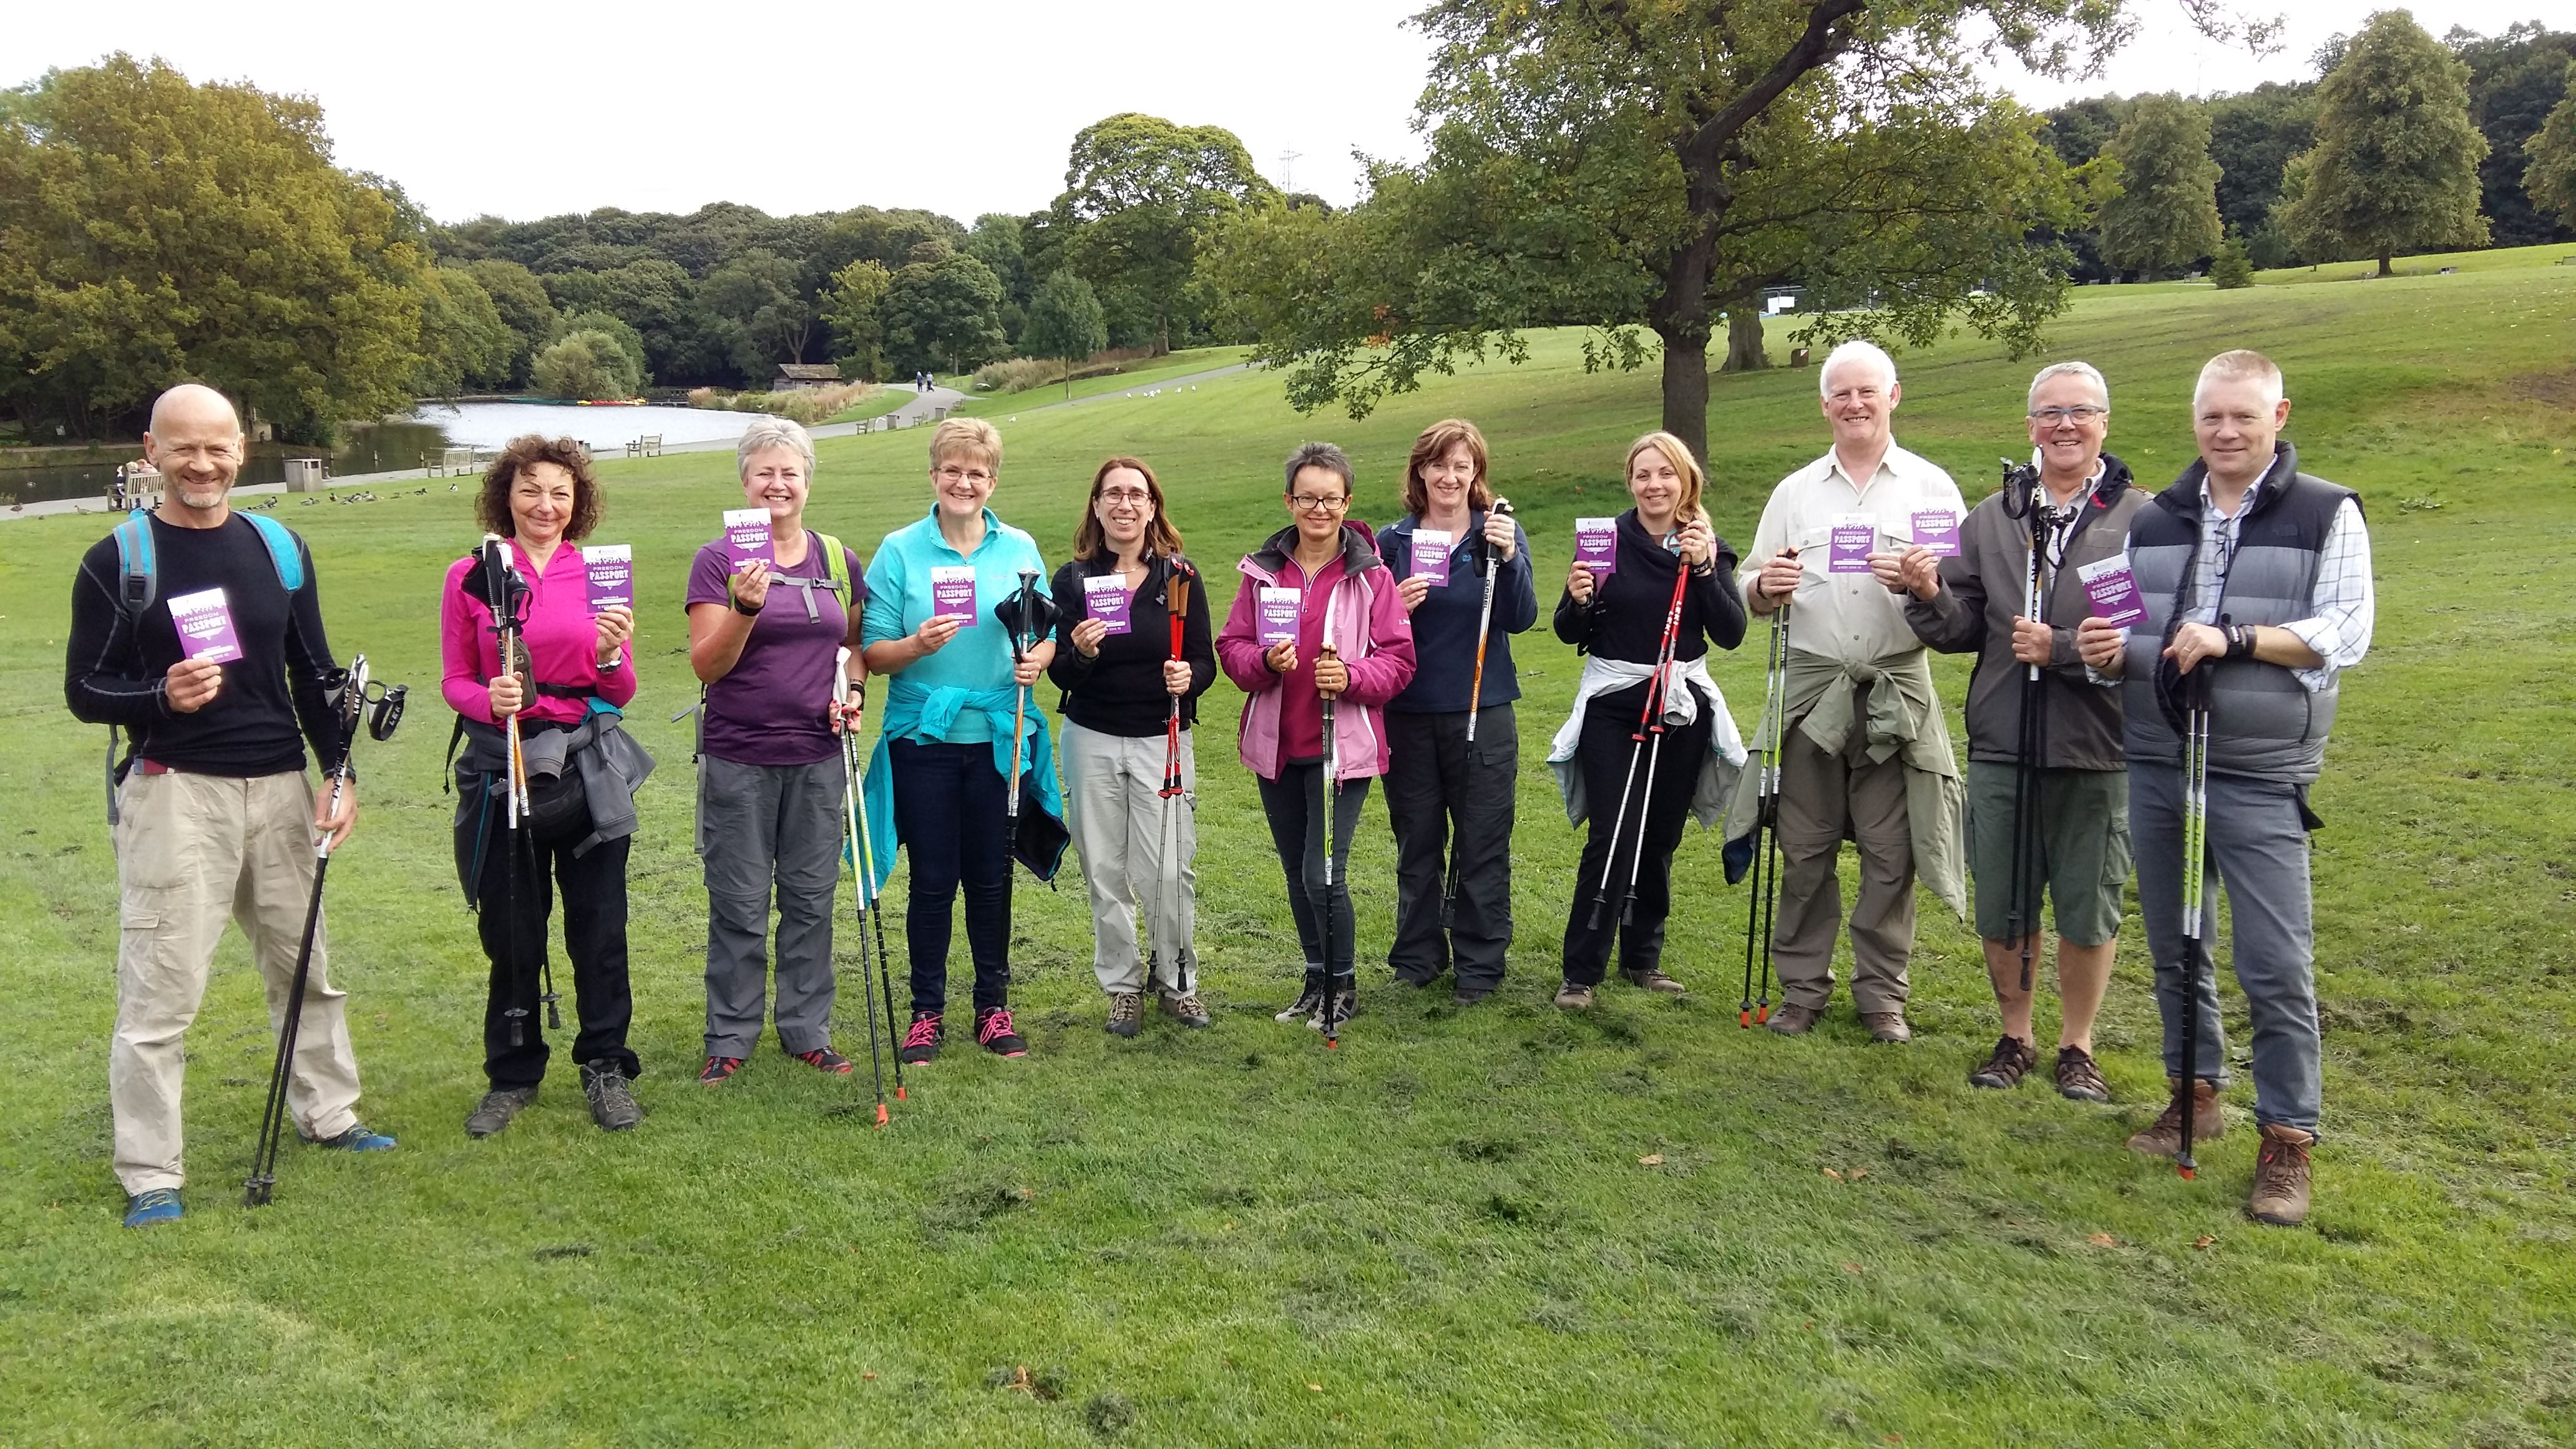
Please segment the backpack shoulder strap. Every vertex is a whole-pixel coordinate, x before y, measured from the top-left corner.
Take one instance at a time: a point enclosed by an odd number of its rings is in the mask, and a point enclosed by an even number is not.
[[[244,513],[239,515],[250,523],[266,545],[282,585],[291,594],[300,591],[305,581],[302,558],[293,534],[280,522],[263,514]]]
[[[119,604],[130,620],[137,620],[157,598],[157,563],[148,512],[137,508],[112,532],[117,548],[121,580],[118,593]]]
[[[839,540],[830,534],[817,532],[817,539],[826,556],[826,574],[832,590],[846,601],[851,597],[851,578],[845,551]]]

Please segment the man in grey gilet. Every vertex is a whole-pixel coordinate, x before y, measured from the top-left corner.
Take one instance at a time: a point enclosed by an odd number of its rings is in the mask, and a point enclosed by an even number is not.
[[[2148,618],[2131,631],[2089,616],[2078,629],[2078,652],[2101,679],[2121,681],[2140,899],[2155,970],[2171,1099],[2162,1117],[2129,1141],[2140,1152],[2170,1156],[2181,1148],[2183,784],[2180,741],[2155,696],[2160,658],[2184,674],[2211,669],[2207,836],[2212,885],[2223,885],[2230,909],[2233,966],[2250,1011],[2259,1148],[2247,1210],[2260,1221],[2291,1226],[2305,1219],[2320,1106],[2320,1042],[2313,973],[2308,831],[2320,823],[2307,806],[2335,713],[2340,673],[2365,657],[2375,616],[2368,539],[2356,494],[2298,470],[2295,450],[2276,436],[2290,412],[2278,367],[2257,352],[2228,351],[2204,365],[2193,398],[2200,459],[2132,519],[2128,554]],[[2228,1077],[2214,978],[2199,980],[2193,1141],[2221,1135],[2217,1096]]]

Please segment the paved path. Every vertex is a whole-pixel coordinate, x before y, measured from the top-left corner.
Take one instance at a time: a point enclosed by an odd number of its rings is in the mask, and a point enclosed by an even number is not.
[[[817,425],[808,431],[817,440],[921,425],[969,400],[971,394],[940,385],[910,398],[890,413],[864,422]],[[1245,371],[1251,364],[1239,364],[1165,379],[1149,384],[1035,405],[1019,411],[1029,413],[1157,393]],[[0,520],[78,513],[106,515],[104,499],[93,497],[33,502],[0,510]],[[422,468],[333,476],[325,481],[329,490],[436,481]],[[730,451],[736,446],[733,438],[666,444],[662,452],[669,454]],[[284,483],[240,486],[232,490],[233,496],[244,497],[286,493]],[[602,461],[623,461],[622,451],[602,454]]]

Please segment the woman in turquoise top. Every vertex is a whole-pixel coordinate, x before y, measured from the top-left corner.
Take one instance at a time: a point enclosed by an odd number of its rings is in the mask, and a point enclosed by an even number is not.
[[[929,446],[934,506],[927,517],[887,535],[869,566],[862,635],[867,672],[891,677],[881,737],[870,772],[870,814],[878,819],[879,873],[899,842],[912,856],[906,927],[914,1005],[900,1060],[915,1065],[936,1057],[942,1038],[953,907],[962,885],[974,982],[974,1022],[977,1044],[1008,1058],[1027,1052],[1008,1006],[1012,842],[1006,821],[1013,724],[1023,689],[1038,681],[1055,653],[1050,630],[1013,665],[1010,630],[995,616],[995,606],[1020,591],[1024,571],[1044,581],[1048,570],[1031,535],[1002,523],[987,505],[998,481],[1003,446],[994,427],[980,419],[950,418],[938,424]],[[1046,726],[1031,699],[1023,727],[1023,810],[1062,815]]]

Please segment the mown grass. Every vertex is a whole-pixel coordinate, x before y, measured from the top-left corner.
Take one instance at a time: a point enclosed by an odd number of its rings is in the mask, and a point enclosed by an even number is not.
[[[1069,399],[1076,401],[1104,394],[1148,389],[1173,378],[1232,366],[1245,360],[1244,347],[1220,346],[1180,350],[1143,361],[1123,372],[1073,380]],[[1062,382],[1034,387],[1018,394],[980,393],[974,389],[971,374],[957,380],[941,379],[969,394],[957,410],[965,415],[998,418],[1068,400],[1068,390]]]
[[[2133,922],[2099,1036],[2119,1107],[1971,1092],[1962,1078],[1994,1033],[1974,941],[1927,908],[1909,1049],[1872,1049],[1845,1010],[1797,1043],[1734,1027],[1744,908],[1704,836],[1685,842],[1670,967],[1697,989],[1679,1003],[1614,989],[1589,1017],[1547,1007],[1576,846],[1539,763],[1577,671],[1567,650],[1527,644],[1513,981],[1479,1009],[1395,998],[1375,964],[1341,1052],[1271,1021],[1297,954],[1253,792],[1229,749],[1236,701],[1221,685],[1201,730],[1203,928],[1214,1029],[1104,1037],[1079,886],[1019,893],[1015,990],[1035,1053],[1012,1064],[961,1051],[922,1071],[890,1132],[868,1131],[865,1080],[825,1082],[765,1048],[734,1086],[696,1089],[703,899],[691,857],[680,570],[733,492],[716,455],[609,463],[607,540],[637,543],[645,685],[634,727],[661,759],[634,865],[642,1131],[611,1139],[590,1128],[568,1074],[502,1138],[469,1144],[483,966],[451,886],[431,611],[439,570],[474,534],[462,492],[287,512],[318,555],[335,639],[422,696],[403,738],[368,750],[362,831],[332,876],[333,969],[349,990],[370,1120],[405,1140],[374,1161],[290,1153],[274,1208],[235,1207],[270,1043],[241,947],[229,942],[192,1041],[190,1220],[146,1235],[118,1231],[103,1079],[117,926],[91,729],[70,727],[58,691],[67,578],[95,525],[58,518],[0,527],[0,703],[13,1056],[0,1142],[0,1442],[504,1443],[2267,1444],[2539,1446],[2576,1440],[2576,1213],[2568,1200],[2576,924],[2576,773],[2566,757],[2576,539],[2576,271],[2521,269],[2337,289],[2087,290],[2049,355],[2089,357],[2114,380],[2114,446],[2154,479],[2185,461],[2191,372],[2221,346],[2261,345],[2289,368],[2304,459],[2367,497],[2382,595],[2377,649],[2348,682],[2316,837],[2328,1129],[2310,1230],[2259,1230],[2240,1217],[2253,1135],[2241,1113],[2193,1185],[2120,1149],[2155,1090],[2154,1022]],[[1212,578],[1277,522],[1277,460],[1309,435],[1351,447],[1365,516],[1384,521],[1413,431],[1450,412],[1478,418],[1551,577],[1577,514],[1614,509],[1621,448],[1655,419],[1652,375],[1584,375],[1571,338],[1545,337],[1530,365],[1440,381],[1364,422],[1295,416],[1262,374],[1030,417],[1012,427],[999,508],[1061,554],[1093,462],[1112,450],[1149,457]],[[2028,361],[1962,341],[1907,358],[1900,436],[1981,492],[2015,442]],[[1822,449],[1810,371],[1720,379],[1711,412],[1714,515],[1740,541],[1774,478]],[[919,436],[827,441],[812,516],[862,547],[926,507]],[[1364,963],[1383,955],[1392,853],[1376,804],[1354,856]],[[1756,707],[1757,660],[1716,663],[1739,719]]]

